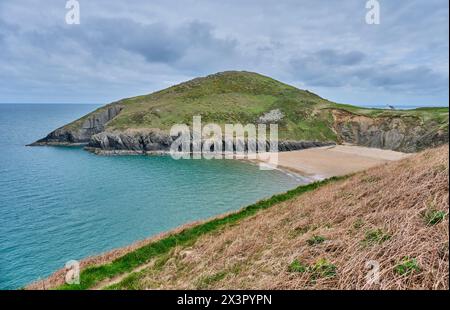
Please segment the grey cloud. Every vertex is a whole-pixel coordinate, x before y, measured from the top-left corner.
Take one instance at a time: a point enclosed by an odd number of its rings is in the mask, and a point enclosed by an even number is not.
[[[387,99],[393,94],[407,104],[419,94],[435,92],[429,101],[448,103],[448,39],[448,0],[427,0],[383,1],[381,24],[376,26],[364,24],[365,2],[360,0],[337,1],[293,0],[246,0],[240,1],[182,0],[123,1],[111,0],[81,1],[81,26],[64,25],[64,2],[31,0],[0,0],[0,101],[33,101],[35,92],[52,100],[78,101],[81,97],[101,101],[109,99],[113,88],[117,97],[149,92],[197,76],[230,69],[256,71],[302,87],[319,87],[330,95],[330,99],[350,98],[346,86],[357,88],[375,101],[380,93]],[[71,87],[75,82],[77,86],[76,92]],[[361,103],[355,94],[354,102]]]
[[[220,39],[213,36],[213,27],[208,24],[196,21],[187,23],[179,27],[171,28],[162,23],[146,24],[140,24],[128,19],[106,19],[98,21],[92,25],[92,32],[98,34],[96,38],[101,45],[125,50],[139,54],[144,57],[147,61],[152,62],[174,63],[178,61],[187,54],[190,49],[195,48],[208,51],[212,50],[218,53],[234,51],[235,44],[232,40]],[[88,36],[86,41],[90,44],[94,43]],[[87,36],[91,35],[88,31]]]
[[[429,94],[433,92],[445,90],[448,86],[448,76],[439,73],[426,66],[422,65],[409,66],[392,64],[388,65],[378,63],[372,59],[368,59],[365,54],[358,51],[352,51],[344,52],[327,49],[299,57],[294,57],[290,62],[290,70],[297,80],[301,81],[306,85],[324,87],[337,87],[350,86],[362,88],[383,89],[391,91],[401,91],[411,93],[425,93]]]
[[[290,60],[290,70],[297,79],[309,85],[315,86],[336,87],[343,86],[350,81],[343,77],[350,77],[349,74],[353,69],[365,59],[366,55],[359,51],[340,51],[329,49],[325,49],[301,56],[296,56]]]
[[[359,51],[342,52],[330,49],[326,49],[320,50],[316,53],[316,60],[326,65],[333,66],[349,66],[357,64],[361,62],[366,56],[365,54]]]
[[[445,76],[425,66],[419,66],[411,68],[403,68],[395,65],[385,66],[374,66],[370,68],[361,69],[353,74],[362,81],[366,81],[370,85],[380,88],[392,90],[403,91],[411,93],[430,93],[447,89],[449,81],[447,76]]]
[[[173,62],[180,58],[185,52],[186,45],[171,34],[167,26],[160,23],[146,25],[137,23],[131,20],[121,19],[104,19],[100,20],[96,20],[94,24],[85,26],[88,30],[84,34],[84,39],[86,43],[90,45],[94,55],[100,52],[105,53],[109,50],[120,49],[141,55],[149,62]]]
[[[142,56],[149,62],[164,63],[174,65],[188,54],[189,50],[194,49],[202,51],[211,51],[219,55],[235,53],[236,41],[216,38],[213,33],[213,27],[209,24],[196,21],[186,23],[178,27],[171,28],[163,23],[141,24],[130,19],[120,18],[102,18],[104,19],[88,20],[78,28],[67,26],[63,26],[21,34],[30,43],[35,47],[56,50],[61,49],[61,43],[73,43],[88,51],[95,57],[108,58],[118,50],[126,51]]]

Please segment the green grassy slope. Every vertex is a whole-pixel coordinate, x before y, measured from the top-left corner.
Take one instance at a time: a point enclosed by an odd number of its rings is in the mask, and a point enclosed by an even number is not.
[[[415,124],[422,124],[428,122],[448,127],[448,108],[427,108],[408,111],[396,111],[377,109],[370,109],[341,104],[336,104],[308,91],[298,89],[268,77],[256,73],[241,71],[231,71],[214,74],[206,77],[196,79],[147,95],[124,99],[115,103],[124,107],[121,113],[106,125],[108,130],[118,130],[148,128],[157,128],[168,131],[174,124],[191,124],[193,115],[201,115],[203,124],[211,122],[219,124],[232,123],[256,123],[259,117],[265,113],[275,109],[280,109],[285,116],[279,123],[279,139],[284,140],[304,140],[337,141],[336,134],[333,129],[333,122],[332,111],[337,109],[374,118],[379,117],[405,117],[413,120]],[[80,126],[85,117],[66,126],[72,129]],[[104,110],[104,107],[93,113]]]
[[[175,123],[191,124],[193,115],[201,115],[204,123],[212,122],[220,124],[231,123],[255,123],[261,115],[274,109],[280,109],[286,116],[280,124],[280,135],[282,139],[308,139],[310,135],[319,136],[323,140],[334,140],[334,134],[328,126],[328,113],[311,118],[315,111],[319,112],[318,108],[329,106],[331,103],[314,94],[307,92],[255,73],[245,72],[225,72],[189,81],[149,95],[131,98],[119,101],[126,107],[119,116],[108,124],[108,128],[122,130],[128,128],[152,128],[169,129]]]

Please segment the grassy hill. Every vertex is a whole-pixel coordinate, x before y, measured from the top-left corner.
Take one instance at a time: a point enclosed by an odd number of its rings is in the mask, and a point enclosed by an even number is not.
[[[328,113],[321,113],[320,109],[327,106],[328,102],[316,95],[309,92],[300,90],[272,79],[255,73],[241,72],[227,72],[193,80],[147,96],[129,99],[120,102],[127,106],[125,112],[107,125],[111,129],[122,129],[132,127],[156,127],[168,130],[174,123],[182,123],[191,124],[193,115],[202,115],[202,119],[205,123],[210,122],[222,124],[227,123],[256,123],[258,117],[271,110],[280,109],[287,116],[280,124],[280,139],[307,139],[336,140],[335,134],[328,125],[330,121]]]
[[[283,116],[279,121],[279,139],[284,140],[305,140],[347,142],[371,146],[411,151],[448,142],[448,108],[431,108],[406,111],[398,111],[375,109],[369,109],[334,103],[305,90],[301,90],[257,73],[230,71],[195,79],[151,94],[121,100],[101,108],[72,123],[65,126],[51,136],[46,142],[88,142],[91,135],[104,131],[124,132],[128,129],[140,129],[157,128],[167,132],[175,124],[191,124],[193,115],[201,115],[204,124],[211,122],[220,124],[231,123],[258,123],[259,119],[270,111],[279,110]],[[112,107],[121,110],[111,113]],[[419,140],[424,141],[424,146],[420,145]]]
[[[259,202],[234,213],[205,222],[192,224],[135,245],[83,261],[80,285],[62,285],[65,271],[60,271],[43,283],[37,283],[28,288],[54,287],[63,289],[297,289],[448,289],[449,277],[449,229],[448,144],[439,148],[427,150],[403,160],[381,166],[350,176],[313,183]],[[367,283],[368,266],[379,265],[379,283]]]

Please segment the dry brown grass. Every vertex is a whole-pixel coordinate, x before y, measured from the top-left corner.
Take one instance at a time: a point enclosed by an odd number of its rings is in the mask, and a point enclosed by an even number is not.
[[[205,221],[196,221],[176,228],[170,231],[164,232],[146,239],[138,241],[128,246],[115,249],[104,253],[100,255],[92,256],[79,261],[81,271],[89,267],[101,265],[109,263],[120,257],[124,256],[126,254],[144,246],[164,238],[172,234],[178,233],[188,228],[193,227],[204,222]],[[27,290],[40,290],[53,289],[64,284],[65,282],[65,277],[67,270],[63,268],[58,270],[48,277],[44,279],[33,282],[23,288]]]
[[[448,220],[449,200],[448,175],[449,171],[448,156],[449,150],[447,145],[436,149],[428,150],[404,160],[380,166],[358,174],[346,180],[334,183],[275,206],[245,220],[236,225],[199,238],[196,243],[187,248],[177,247],[168,255],[155,259],[154,265],[137,273],[117,284],[115,288],[166,289],[334,289],[449,289],[449,224]],[[289,272],[289,265],[296,260],[307,266],[312,266],[321,259],[325,259],[336,267],[336,276],[327,278],[310,272]],[[395,267],[406,257],[416,259],[419,269],[403,275],[395,273]],[[372,260],[380,264],[380,283],[368,284],[365,278],[369,271],[365,264]],[[430,210],[445,211],[445,220],[434,225],[427,224],[425,214]],[[378,231],[383,237],[379,242],[367,240],[367,234]],[[322,236],[326,241],[310,246],[307,241],[314,236]]]

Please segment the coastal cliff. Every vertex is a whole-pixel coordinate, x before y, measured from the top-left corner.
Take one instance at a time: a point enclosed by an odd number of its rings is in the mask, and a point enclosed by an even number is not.
[[[294,87],[255,73],[231,71],[219,73],[185,82],[151,94],[122,100],[105,106],[73,122],[54,131],[31,145],[70,145],[85,144],[89,150],[99,154],[106,153],[120,154],[167,151],[174,138],[169,135],[170,128],[175,124],[183,124],[192,125],[192,116],[201,115],[203,123],[228,124],[262,124],[277,123],[279,128],[279,151],[286,151],[326,145],[333,143],[346,143],[405,152],[416,152],[420,150],[448,143],[448,108],[426,108],[411,110],[390,110],[362,108],[348,105],[336,104],[306,90],[301,90]]]
[[[344,142],[363,146],[407,152],[415,152],[426,148],[438,146],[448,142],[449,138],[448,127],[448,123],[440,123],[435,120],[431,120],[425,123],[419,117],[411,115],[388,115],[376,117],[370,117],[362,115],[358,115],[344,110],[332,110],[333,120],[333,127],[337,134],[339,142]]]
[[[123,108],[123,106],[113,103],[97,110],[87,115],[86,116],[67,125],[57,129],[49,134],[44,138],[29,145],[31,146],[54,145],[63,145],[86,144],[90,141],[93,135],[103,132],[106,128],[105,125],[119,114]]]

